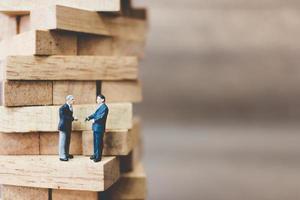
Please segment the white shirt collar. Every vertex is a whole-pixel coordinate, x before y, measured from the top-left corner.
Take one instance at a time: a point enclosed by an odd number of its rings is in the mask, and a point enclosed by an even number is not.
[[[71,111],[73,110],[73,108],[71,104],[67,103],[66,103]]]

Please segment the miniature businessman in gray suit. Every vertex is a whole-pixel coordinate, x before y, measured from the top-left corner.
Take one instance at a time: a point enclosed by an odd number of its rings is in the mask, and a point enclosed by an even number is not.
[[[85,120],[88,121],[92,119],[94,120],[94,122],[92,126],[93,131],[94,153],[90,158],[92,160],[94,160],[94,162],[98,162],[101,161],[102,157],[103,145],[103,139],[105,131],[106,125],[106,121],[109,110],[106,104],[105,103],[105,96],[101,95],[97,96],[97,103],[98,105],[96,110],[95,113],[87,117]]]
[[[61,161],[68,161],[68,160],[73,158],[73,155],[70,155],[69,153],[71,137],[72,127],[72,123],[73,121],[77,121],[77,119],[73,117],[73,105],[75,101],[74,97],[72,95],[68,95],[66,98],[66,103],[60,107],[59,112],[59,118],[60,118],[58,126],[59,134],[59,157]]]

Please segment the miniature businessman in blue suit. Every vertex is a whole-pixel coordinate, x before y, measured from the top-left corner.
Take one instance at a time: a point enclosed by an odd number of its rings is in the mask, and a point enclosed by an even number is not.
[[[73,158],[73,155],[69,154],[70,145],[72,128],[72,123],[73,121],[77,121],[77,119],[73,117],[73,105],[75,101],[74,97],[72,95],[68,95],[66,98],[66,103],[60,107],[59,112],[59,118],[60,118],[58,126],[59,134],[59,157],[61,161],[68,161],[68,160]]]
[[[95,163],[101,161],[103,148],[103,139],[105,131],[106,125],[106,121],[108,114],[109,110],[106,104],[105,103],[105,97],[104,95],[100,95],[98,96],[97,97],[97,103],[98,105],[96,110],[95,113],[87,117],[85,120],[88,121],[93,119],[94,121],[93,126],[92,124],[93,135],[94,149],[94,153],[90,158],[92,161],[93,159]]]

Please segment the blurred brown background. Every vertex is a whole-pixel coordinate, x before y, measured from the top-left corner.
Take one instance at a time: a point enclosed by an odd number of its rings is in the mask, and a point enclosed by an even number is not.
[[[149,177],[149,199],[157,200],[164,199],[237,200],[293,200],[300,199],[300,126],[298,122],[300,118],[300,58],[299,54],[300,42],[300,3],[294,0],[190,0],[182,1],[176,0],[152,1],[135,0],[135,6],[147,5],[149,9],[150,27],[146,56],[141,65],[141,74],[144,85],[144,103],[137,105],[136,112],[142,115],[144,120],[145,152],[144,160]]]

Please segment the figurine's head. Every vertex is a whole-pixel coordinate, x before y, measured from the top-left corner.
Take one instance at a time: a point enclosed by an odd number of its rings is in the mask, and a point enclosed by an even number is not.
[[[66,98],[66,103],[70,105],[73,105],[75,101],[74,97],[72,95],[68,95]]]
[[[105,103],[105,96],[101,94],[99,96],[98,94],[96,101],[98,104],[103,103]]]

